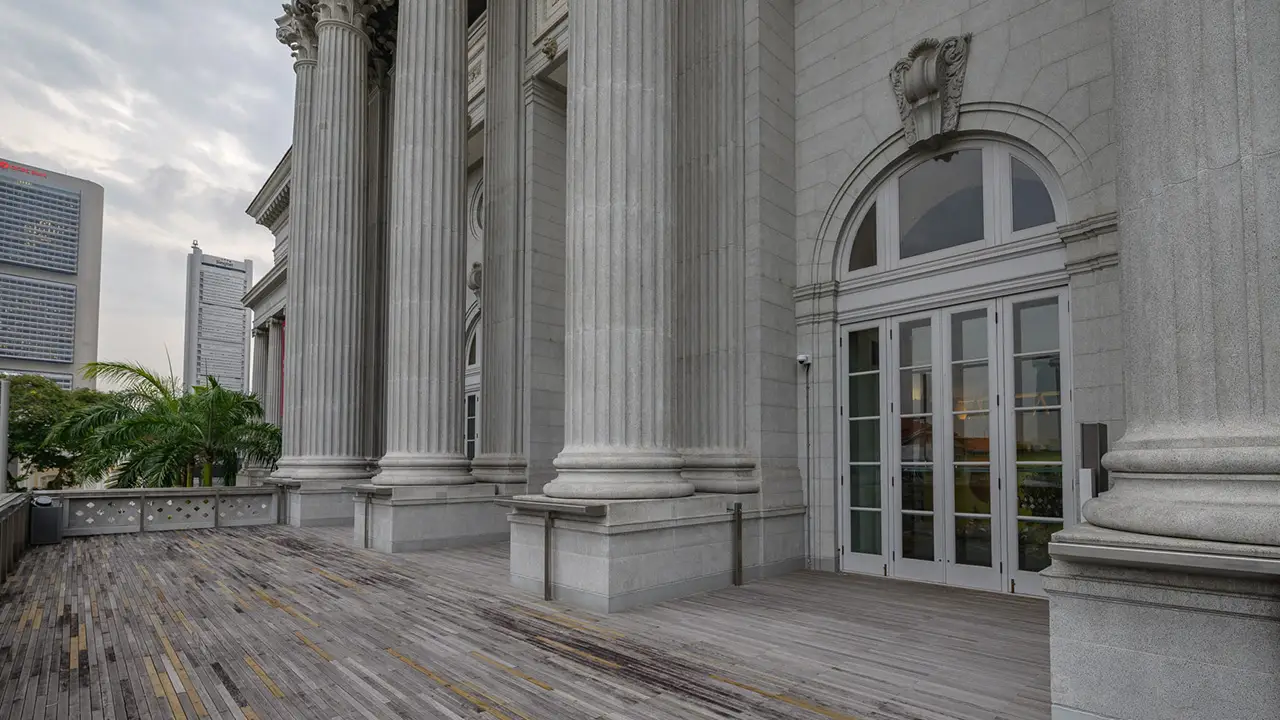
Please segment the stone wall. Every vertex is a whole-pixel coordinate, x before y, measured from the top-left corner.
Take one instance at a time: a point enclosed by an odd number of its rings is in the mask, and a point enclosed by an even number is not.
[[[837,409],[835,336],[838,320],[834,309],[843,223],[885,169],[908,153],[888,76],[892,67],[919,39],[973,34],[960,109],[960,131],[1004,139],[1045,158],[1059,176],[1067,204],[1066,225],[1085,224],[1094,229],[1088,242],[1076,248],[1079,258],[1096,256],[1070,270],[1077,373],[1077,421],[1120,422],[1119,294],[1115,253],[1098,248],[1098,229],[1109,216],[1114,231],[1116,155],[1111,113],[1113,95],[1110,0],[989,0],[973,4],[944,0],[796,0],[794,12],[794,93],[796,309],[799,351],[812,355],[810,399],[800,382],[795,403],[813,420],[809,434],[799,434],[800,467],[809,469],[810,553],[818,567],[834,568],[838,544],[836,514]]]

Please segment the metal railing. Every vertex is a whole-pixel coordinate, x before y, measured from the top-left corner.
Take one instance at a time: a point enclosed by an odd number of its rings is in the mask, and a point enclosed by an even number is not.
[[[125,533],[277,524],[279,520],[280,492],[273,486],[247,487],[133,488],[125,489],[82,489],[55,491],[36,491],[35,496],[48,496],[60,499],[62,507],[62,534],[67,537]]]
[[[0,583],[4,582],[15,570],[22,556],[29,545],[28,538],[30,494],[25,493],[0,494]]]

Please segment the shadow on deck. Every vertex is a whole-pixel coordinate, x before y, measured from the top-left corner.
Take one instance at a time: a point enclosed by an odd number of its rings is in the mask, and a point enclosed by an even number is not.
[[[350,531],[268,527],[168,532],[80,538],[33,550],[0,592],[0,718],[98,718],[228,717],[243,718],[497,718],[501,719],[670,718],[1040,719],[1049,717],[1048,625],[1045,601],[873,578],[803,572],[604,618],[542,602],[507,585],[507,545],[389,556],[350,547]]]

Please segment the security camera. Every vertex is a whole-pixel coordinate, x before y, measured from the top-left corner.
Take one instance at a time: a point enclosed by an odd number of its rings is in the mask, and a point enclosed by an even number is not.
[[[803,366],[809,366],[811,363],[811,359],[809,354],[802,354],[797,354],[796,359],[797,363]]]

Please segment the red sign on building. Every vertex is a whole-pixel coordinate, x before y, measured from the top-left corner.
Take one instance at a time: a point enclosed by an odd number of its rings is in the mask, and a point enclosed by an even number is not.
[[[46,173],[10,163],[4,160],[0,160],[0,170],[7,170],[32,175],[38,177],[47,177]]]

